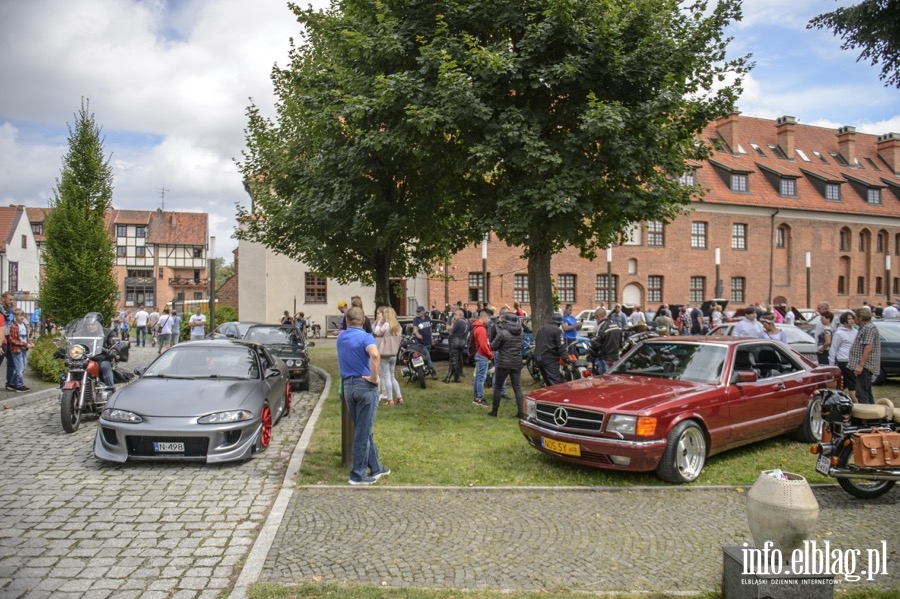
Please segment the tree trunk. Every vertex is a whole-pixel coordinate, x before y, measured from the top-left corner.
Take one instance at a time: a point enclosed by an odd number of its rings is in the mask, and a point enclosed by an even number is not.
[[[375,308],[382,306],[390,306],[390,256],[382,252],[378,252],[375,257]]]
[[[535,333],[541,325],[549,321],[554,309],[553,292],[550,269],[552,256],[549,252],[530,250],[528,259],[529,295],[532,311],[532,329]]]

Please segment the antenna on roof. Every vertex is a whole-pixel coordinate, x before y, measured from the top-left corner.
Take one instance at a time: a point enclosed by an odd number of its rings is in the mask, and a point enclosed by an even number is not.
[[[163,187],[159,188],[154,188],[161,193],[161,210],[164,211],[165,209],[165,193],[169,191],[171,191],[166,188]]]

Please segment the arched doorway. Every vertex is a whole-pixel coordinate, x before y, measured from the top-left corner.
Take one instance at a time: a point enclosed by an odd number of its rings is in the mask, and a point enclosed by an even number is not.
[[[640,286],[636,284],[630,284],[625,286],[622,292],[622,304],[643,305],[642,296],[642,291]]]

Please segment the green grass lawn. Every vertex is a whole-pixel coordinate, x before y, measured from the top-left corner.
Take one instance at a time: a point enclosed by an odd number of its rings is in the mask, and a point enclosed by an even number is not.
[[[519,431],[514,400],[503,400],[498,418],[486,417],[487,409],[472,404],[472,368],[467,368],[465,383],[445,384],[441,381],[448,364],[438,362],[439,381],[428,380],[426,390],[401,380],[404,406],[380,406],[373,431],[383,464],[392,469],[390,485],[459,486],[607,486],[667,485],[652,473],[609,471],[569,464],[532,449]],[[804,476],[812,483],[834,483],[814,471],[815,459],[809,452],[809,444],[795,441],[789,437],[780,437],[723,453],[709,459],[700,477],[692,485],[752,485],[761,471],[777,468]],[[312,363],[332,373],[333,384],[296,483],[303,485],[345,484],[349,473],[341,464],[341,405],[338,394],[337,360],[333,342],[327,341],[310,350]],[[900,403],[897,384],[877,388],[876,395],[889,397]],[[533,387],[530,377],[523,371],[523,391],[527,394]]]

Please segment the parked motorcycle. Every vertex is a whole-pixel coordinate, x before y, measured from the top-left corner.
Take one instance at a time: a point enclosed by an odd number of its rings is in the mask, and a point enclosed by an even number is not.
[[[587,355],[590,349],[590,342],[585,338],[578,338],[568,343],[567,348],[568,360],[560,364],[561,372],[565,381],[570,381],[592,376],[592,367]]]
[[[849,396],[840,391],[828,389],[819,391],[819,398],[811,403],[811,410],[819,403],[821,407],[821,442],[811,448],[811,453],[818,454],[816,471],[826,476],[834,477],[845,491],[854,496],[863,499],[876,498],[888,492],[900,478],[900,409],[896,412],[890,400],[881,399],[875,404],[854,404]]]
[[[63,429],[69,434],[78,430],[83,413],[100,416],[114,388],[104,385],[100,377],[102,361],[108,360],[113,368],[114,377],[122,377],[123,381],[129,378],[126,374],[115,370],[115,366],[118,361],[127,361],[130,341],[120,341],[110,348],[104,348],[105,332],[99,322],[98,315],[89,315],[66,328],[68,333],[65,340],[57,339],[58,349],[54,356],[65,360],[66,373],[61,377],[60,412]]]
[[[523,363],[526,369],[532,377],[535,383],[543,385],[544,381],[536,360],[535,359],[535,345],[533,339],[525,349],[523,355]]]
[[[409,382],[416,382],[420,388],[425,389],[426,385],[425,378],[426,370],[424,356],[424,349],[420,342],[411,334],[405,334],[401,340],[400,348],[397,360],[401,368],[400,373]]]

